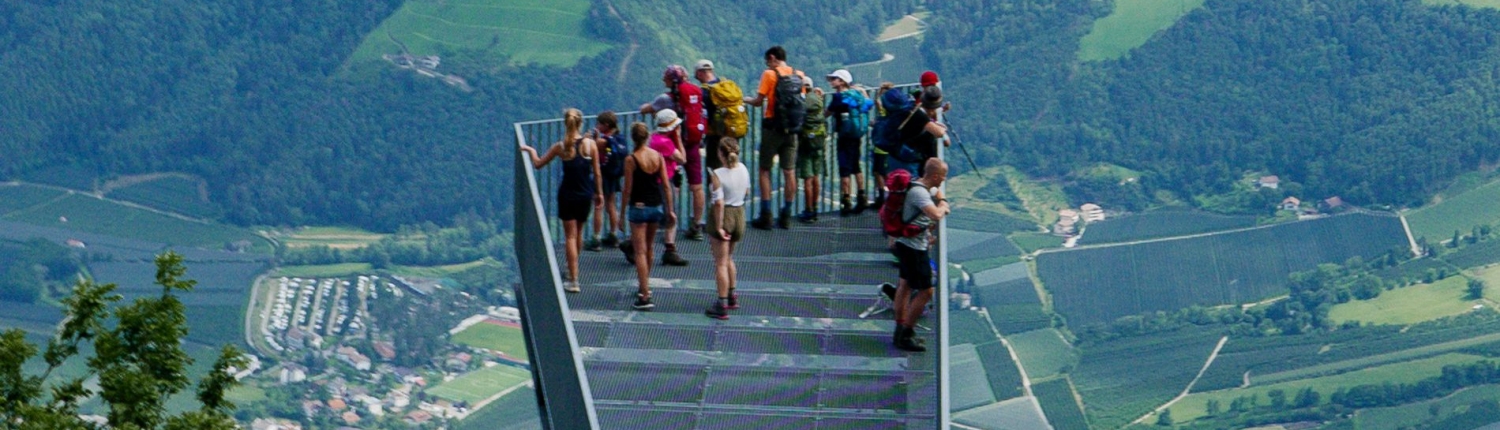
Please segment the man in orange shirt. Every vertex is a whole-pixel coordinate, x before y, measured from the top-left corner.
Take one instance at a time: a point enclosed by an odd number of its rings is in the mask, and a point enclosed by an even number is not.
[[[780,120],[776,118],[776,92],[778,80],[785,76],[793,76],[806,83],[806,75],[786,65],[786,51],[780,46],[774,46],[766,51],[764,58],[767,68],[762,74],[756,96],[745,98],[745,103],[754,106],[765,106],[759,154],[759,184],[761,205],[760,215],[751,223],[754,228],[766,230],[771,229],[771,170],[777,160],[781,161],[784,187],[782,204],[776,224],[783,229],[788,229],[790,224],[791,208],[795,201],[798,185],[794,177],[798,145],[796,133],[788,133],[787,129],[800,127],[780,127]],[[802,91],[800,82],[798,91]]]

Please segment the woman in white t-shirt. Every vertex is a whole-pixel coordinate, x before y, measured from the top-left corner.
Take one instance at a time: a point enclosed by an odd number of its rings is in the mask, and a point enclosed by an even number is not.
[[[744,236],[746,224],[744,206],[750,183],[750,175],[744,164],[740,162],[740,148],[736,138],[724,137],[718,146],[719,158],[723,162],[723,166],[712,171],[710,176],[712,195],[712,210],[708,215],[706,231],[711,239],[711,247],[716,269],[716,279],[718,299],[705,313],[709,317],[723,320],[728,318],[728,311],[739,307],[734,291],[736,280],[736,269],[733,259],[733,253],[736,245]]]

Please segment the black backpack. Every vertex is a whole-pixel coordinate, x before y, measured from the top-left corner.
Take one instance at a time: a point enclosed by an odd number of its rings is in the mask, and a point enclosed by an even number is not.
[[[803,91],[804,83],[802,77],[795,73],[783,75],[776,69],[777,79],[774,91],[775,96],[774,117],[778,131],[788,134],[798,134],[802,129],[806,116],[806,109]]]

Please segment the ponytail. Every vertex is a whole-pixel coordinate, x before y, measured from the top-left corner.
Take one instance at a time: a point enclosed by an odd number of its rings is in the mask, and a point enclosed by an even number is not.
[[[580,110],[572,108],[564,109],[564,117],[565,133],[562,144],[562,151],[561,155],[563,160],[571,160],[577,156],[577,141],[582,138],[581,129],[583,122],[583,116]]]
[[[740,156],[740,150],[738,140],[732,137],[725,137],[720,140],[719,149],[722,160],[726,168],[733,168],[739,166]]]
[[[636,122],[631,125],[631,137],[634,142],[636,151],[646,146],[649,140],[651,134],[649,129],[644,123]]]

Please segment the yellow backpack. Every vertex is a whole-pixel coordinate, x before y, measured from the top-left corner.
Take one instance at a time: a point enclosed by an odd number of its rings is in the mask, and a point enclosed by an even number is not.
[[[733,80],[722,79],[717,83],[706,87],[715,109],[711,116],[711,126],[717,134],[728,137],[741,138],[747,134],[749,125],[748,112],[743,102],[743,92]]]

